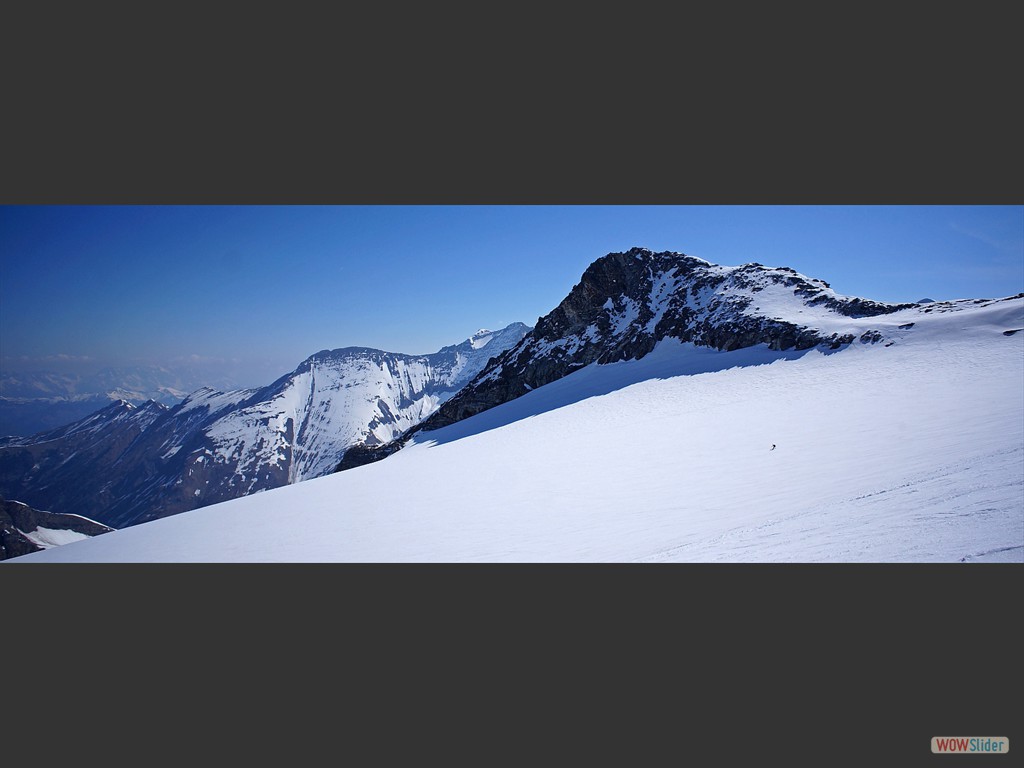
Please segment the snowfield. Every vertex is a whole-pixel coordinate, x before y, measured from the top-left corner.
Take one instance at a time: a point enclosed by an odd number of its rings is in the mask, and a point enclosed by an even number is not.
[[[592,365],[498,407],[443,429],[418,433],[410,445],[381,462],[169,517],[7,561],[12,562],[585,562],[1024,562],[1024,298],[996,301],[932,304],[887,315],[842,321],[853,331],[879,330],[879,343],[855,342],[841,349],[773,352],[762,346],[724,353],[665,339],[642,360]]]
[[[38,527],[31,531],[18,531],[36,545],[45,549],[65,545],[77,541],[86,540],[91,537],[86,534],[64,529],[50,529],[43,527]]]

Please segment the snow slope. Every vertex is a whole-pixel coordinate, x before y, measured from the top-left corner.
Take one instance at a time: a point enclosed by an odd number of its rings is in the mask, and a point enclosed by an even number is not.
[[[885,343],[855,342],[839,349],[771,350],[764,344],[725,353],[666,338],[644,358],[587,367],[464,421],[415,436],[408,446],[383,461],[13,559],[7,562],[207,562],[718,561],[881,562],[1024,561],[1024,297],[1000,300],[948,302],[850,321],[880,332]]]

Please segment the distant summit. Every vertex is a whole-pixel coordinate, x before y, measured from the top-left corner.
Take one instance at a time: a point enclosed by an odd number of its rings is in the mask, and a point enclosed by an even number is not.
[[[497,337],[504,335],[521,333],[524,334],[530,330],[525,324],[516,322],[499,331],[495,331],[487,329],[479,329],[467,340],[471,348],[475,350],[481,349],[488,345]]]
[[[172,364],[167,366],[143,365],[128,367],[106,367],[89,374],[7,370],[0,372],[0,436],[27,436],[75,422],[117,400],[124,400],[138,406],[151,399],[172,407],[201,385],[206,384],[225,389],[235,388],[237,384],[225,377],[210,378],[210,371],[187,364]]]
[[[331,473],[350,446],[386,444],[430,415],[497,357],[522,339],[531,329],[520,322],[496,331],[481,329],[461,342],[427,355],[410,355],[360,347],[323,350],[307,358],[293,371],[264,388],[224,392],[202,386],[172,408],[151,400],[137,407],[123,398],[74,423],[29,437],[0,437],[0,492],[46,509],[79,512],[108,525],[124,527]]]

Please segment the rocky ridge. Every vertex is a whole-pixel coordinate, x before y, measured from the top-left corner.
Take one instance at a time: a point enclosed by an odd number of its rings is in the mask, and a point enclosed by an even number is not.
[[[806,349],[821,345],[833,350],[857,341],[876,344],[883,336],[871,330],[856,334],[843,329],[842,318],[863,318],[892,313],[917,304],[891,304],[837,294],[827,282],[805,276],[788,267],[767,267],[757,262],[730,268],[680,253],[634,248],[600,257],[585,270],[580,281],[553,311],[537,320],[535,328],[434,413],[390,445],[353,447],[338,465],[339,471],[380,459],[398,450],[411,434],[441,428],[521,396],[592,363],[603,364],[644,357],[665,337],[726,352],[763,343],[773,350]]]

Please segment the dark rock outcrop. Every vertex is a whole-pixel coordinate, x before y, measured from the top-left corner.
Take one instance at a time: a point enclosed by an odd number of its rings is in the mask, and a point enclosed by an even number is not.
[[[43,530],[52,538],[53,534],[63,531],[69,531],[85,536],[94,536],[109,532],[114,529],[89,519],[73,514],[64,514],[38,510],[20,502],[7,500],[0,496],[0,560],[9,559],[45,549],[32,538],[41,539]]]
[[[394,453],[400,449],[405,442],[401,439],[397,439],[381,445],[354,445],[345,452],[335,471],[342,471],[379,461]]]

